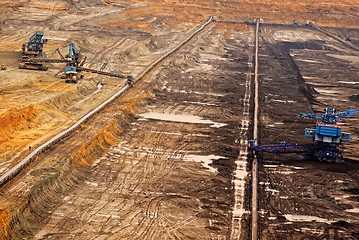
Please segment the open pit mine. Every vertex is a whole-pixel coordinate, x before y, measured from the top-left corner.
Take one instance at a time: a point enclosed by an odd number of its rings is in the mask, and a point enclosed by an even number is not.
[[[0,3],[0,239],[216,239],[220,240],[325,239],[359,239],[359,5],[357,0],[271,0],[215,1],[163,0],[5,0]]]

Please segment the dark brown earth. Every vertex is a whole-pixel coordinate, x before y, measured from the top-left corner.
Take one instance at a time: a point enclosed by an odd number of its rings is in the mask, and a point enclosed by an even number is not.
[[[74,122],[125,84],[125,80],[105,79],[106,84],[98,89],[102,77],[89,74],[76,85],[68,85],[54,75],[61,66],[52,66],[48,72],[18,70],[16,61],[21,44],[40,27],[49,39],[48,49],[65,48],[71,40],[88,56],[88,67],[98,68],[104,62],[108,62],[112,70],[137,75],[158,57],[180,42],[213,14],[218,20],[159,66],[110,106],[84,125],[79,130],[44,154],[19,175],[0,190],[0,239],[249,239],[250,209],[249,167],[246,150],[252,127],[244,124],[251,121],[252,108],[245,98],[251,96],[253,65],[253,24],[245,25],[258,17],[263,18],[260,43],[260,144],[273,143],[283,140],[290,142],[310,143],[303,135],[304,127],[312,127],[315,123],[296,117],[301,112],[319,111],[328,106],[340,109],[359,108],[358,80],[359,54],[349,44],[359,47],[358,6],[354,0],[322,1],[195,1],[122,1],[118,0],[90,1],[19,1],[0,2],[0,32],[0,64],[8,65],[7,71],[0,71],[1,110],[0,149],[1,171],[12,165],[28,152],[29,146],[36,146]],[[359,219],[358,180],[359,140],[358,115],[343,121],[345,130],[353,134],[352,141],[344,146],[344,155],[348,160],[343,164],[331,164],[307,160],[299,155],[261,155],[259,204],[261,239],[358,239]],[[315,29],[291,24],[294,19],[301,21],[314,20],[319,27],[351,43],[345,44]],[[160,118],[171,116],[174,120],[148,118],[149,112]]]
[[[89,122],[77,133],[39,159],[29,167],[31,171],[23,174],[2,189],[3,204],[11,209],[15,207],[10,200],[18,198],[29,199],[29,202],[19,202],[20,212],[15,218],[10,233],[20,238],[53,239],[67,239],[75,236],[80,239],[103,237],[132,239],[185,238],[196,238],[201,235],[206,239],[225,239],[230,237],[231,215],[233,205],[232,188],[232,177],[234,169],[234,162],[238,155],[238,138],[241,126],[242,112],[242,99],[244,95],[244,83],[248,70],[249,50],[248,46],[253,34],[249,32],[237,32],[229,42],[224,41],[215,24],[202,33],[152,73],[144,83],[137,84],[123,97]],[[137,115],[142,112],[166,113],[177,118],[175,122],[154,120]],[[195,116],[214,123],[182,123],[183,117],[190,120]],[[213,156],[214,161],[208,161],[206,156]],[[193,156],[204,160],[191,160]],[[215,128],[215,124],[225,125]],[[211,168],[206,167],[205,161]]]
[[[341,110],[359,107],[356,99],[358,78],[358,59],[359,53],[334,40],[323,35],[312,29],[290,28],[267,26],[262,26],[261,53],[265,55],[261,59],[262,86],[261,90],[263,106],[261,110],[262,119],[261,143],[274,143],[283,140],[290,142],[311,143],[302,136],[305,127],[311,127],[315,124],[308,120],[302,120],[297,117],[299,112],[321,111],[325,107],[332,106]],[[358,183],[359,169],[357,149],[358,143],[357,127],[359,120],[355,117],[342,121],[348,124],[343,127],[353,134],[351,143],[345,144],[343,155],[348,159],[344,164],[339,164],[311,161],[297,155],[280,156],[262,155],[262,165],[259,170],[260,190],[259,205],[262,209],[261,222],[261,239],[355,239],[359,238],[358,195]],[[342,32],[350,35],[354,39],[358,39],[359,31],[340,29],[329,29],[334,32]],[[273,34],[281,30],[285,39],[273,40]],[[284,33],[289,31],[296,34],[296,38],[289,39]],[[307,32],[307,36],[315,35],[315,40],[306,37],[303,31]]]

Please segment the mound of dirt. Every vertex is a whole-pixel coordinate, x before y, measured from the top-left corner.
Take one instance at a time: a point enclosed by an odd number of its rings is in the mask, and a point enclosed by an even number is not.
[[[39,114],[38,110],[33,106],[32,105],[25,107],[21,108],[17,108],[11,109],[0,115],[0,121],[2,125],[1,129],[0,130],[0,144],[9,139],[13,137],[11,136],[17,131],[21,130],[25,128],[31,128],[33,125],[35,120]]]

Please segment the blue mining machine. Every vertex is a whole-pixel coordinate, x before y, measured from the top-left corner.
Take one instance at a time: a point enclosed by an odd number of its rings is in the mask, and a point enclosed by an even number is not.
[[[77,83],[78,80],[83,78],[82,74],[79,73],[84,72],[89,72],[112,77],[121,78],[127,79],[127,83],[131,86],[132,86],[132,81],[135,79],[130,75],[126,76],[121,74],[109,72],[104,71],[104,70],[107,65],[107,63],[103,63],[103,64],[99,70],[87,68],[83,67],[84,64],[86,60],[86,57],[83,58],[83,61],[79,50],[75,49],[74,43],[72,41],[69,46],[69,51],[65,58],[67,61],[67,63],[63,70],[66,76],[66,82],[71,83]]]
[[[66,82],[70,82],[75,83],[80,79],[82,79],[83,75],[79,74],[79,68],[82,67],[86,59],[86,58],[82,61],[81,62],[82,57],[79,50],[75,49],[74,43],[70,42],[69,46],[69,50],[68,53],[65,58],[67,61],[66,65],[63,69],[64,74],[65,72],[66,78]]]
[[[257,141],[253,140],[249,142],[249,148],[256,153],[261,152],[265,152],[274,154],[293,153],[300,153],[312,157],[321,161],[334,162],[343,162],[343,160],[340,148],[342,142],[350,142],[350,133],[342,132],[342,127],[339,122],[341,119],[349,117],[359,112],[359,110],[349,109],[342,112],[338,112],[333,108],[325,108],[325,113],[300,113],[299,117],[312,119],[317,122],[315,128],[306,128],[304,132],[304,136],[314,139],[312,144],[306,144],[288,143],[283,141],[278,144],[264,145],[257,146]]]
[[[62,72],[65,74],[66,82],[71,83],[77,83],[79,79],[83,78],[82,72],[89,72],[112,77],[128,79],[127,80],[128,85],[132,86],[134,78],[130,75],[127,76],[120,74],[109,72],[104,71],[104,70],[108,63],[104,63],[99,70],[82,67],[87,59],[80,52],[80,50],[77,50],[73,42],[69,44],[68,54],[64,57],[58,49],[55,51],[59,53],[61,58],[57,59],[53,58],[48,58],[43,51],[43,45],[47,43],[47,39],[43,39],[43,32],[36,32],[30,39],[28,43],[23,45],[23,56],[20,60],[19,68],[27,69],[40,70],[48,70],[48,67],[44,64],[49,63],[64,63],[67,65],[58,73]]]
[[[43,47],[48,41],[49,40],[43,38],[45,32],[39,31],[36,32],[31,36],[28,42],[22,45],[22,58],[21,62],[19,66],[20,69],[26,69],[41,70],[45,71],[48,69],[45,65],[43,61],[36,61],[36,62],[29,60],[32,58],[40,58],[44,57]]]

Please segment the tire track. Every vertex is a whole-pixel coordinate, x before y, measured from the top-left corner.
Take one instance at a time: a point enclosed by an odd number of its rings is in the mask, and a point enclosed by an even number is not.
[[[88,233],[98,234],[98,238],[110,239],[111,238],[118,238],[131,239],[135,238],[142,239],[159,239],[157,229],[166,228],[170,227],[161,225],[162,221],[161,216],[166,216],[171,215],[162,209],[162,203],[166,203],[167,208],[175,203],[167,203],[172,198],[182,198],[181,194],[175,195],[177,191],[173,192],[173,195],[171,191],[162,192],[163,187],[160,178],[173,169],[170,165],[169,156],[172,156],[174,161],[185,156],[183,148],[185,148],[191,140],[187,136],[169,135],[163,130],[172,131],[178,125],[159,122],[159,126],[155,121],[138,121],[142,124],[136,124],[137,131],[130,131],[123,140],[126,144],[119,147],[127,152],[123,156],[126,163],[126,167],[118,172],[119,179],[115,181],[115,185],[100,190],[105,189],[104,195],[98,203],[100,205],[91,210],[85,206],[91,204],[85,201],[87,196],[83,196],[83,204],[79,205],[82,209],[88,210],[92,215],[83,221],[84,227],[79,226],[82,232],[78,236],[90,234]],[[203,221],[202,210],[195,209],[194,212],[189,211],[188,218],[179,215],[179,221],[173,220],[171,225],[175,226],[172,236],[176,236],[187,237],[181,232],[185,232],[182,226],[188,224],[188,228],[192,229],[191,222],[201,220],[197,228],[202,231],[199,226],[203,227],[207,226],[208,222]],[[77,230],[70,227],[68,229],[64,228],[63,232],[76,232]],[[99,173],[95,173],[94,179],[103,179]],[[111,198],[121,204],[111,205]],[[209,226],[217,226],[209,219]],[[183,225],[177,225],[177,223],[183,219]],[[122,178],[122,173],[128,173],[125,178]],[[129,163],[131,160],[139,161],[133,164]],[[200,199],[196,199],[198,202],[194,206],[200,205]],[[116,192],[115,196],[109,197],[112,192]],[[149,149],[141,148],[141,145],[147,147],[149,144]],[[108,223],[109,227],[106,229],[104,222]],[[187,127],[182,129],[187,133],[188,129]],[[156,184],[155,188],[151,188],[151,184]],[[107,230],[99,232],[99,228]],[[103,160],[100,164],[107,164]],[[122,189],[118,193],[115,189]],[[166,144],[169,140],[172,144]],[[141,210],[146,208],[146,212]],[[194,217],[199,213],[199,217]],[[138,235],[128,235],[136,233]],[[112,211],[108,210],[111,206]],[[158,133],[156,130],[162,130]],[[142,134],[143,132],[151,134]],[[118,165],[113,163],[114,167]],[[100,208],[95,214],[92,214]],[[112,155],[108,155],[110,159]],[[138,182],[137,186],[134,182]],[[115,224],[117,220],[119,224]],[[149,122],[151,123],[146,127]]]
[[[80,126],[88,121],[96,114],[101,111],[107,106],[115,100],[126,91],[131,87],[128,85],[126,85],[118,91],[115,94],[88,113],[70,127],[51,138],[47,141],[36,148],[29,154],[23,159],[13,167],[4,173],[0,177],[0,187],[2,186],[12,179],[18,174],[39,156],[50,149],[56,144],[60,142],[71,134],[76,130],[80,128]],[[160,57],[137,76],[133,82],[136,83],[141,80],[153,69],[164,60],[178,50],[187,43],[213,21],[213,17],[211,16],[208,21],[195,31],[182,42],[172,49]]]

